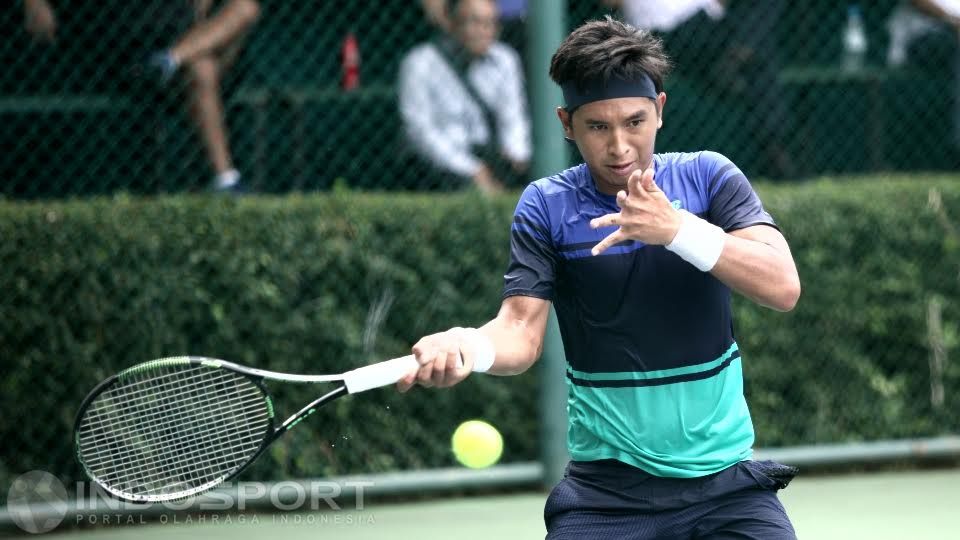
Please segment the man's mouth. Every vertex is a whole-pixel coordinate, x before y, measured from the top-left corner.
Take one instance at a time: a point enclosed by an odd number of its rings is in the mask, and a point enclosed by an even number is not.
[[[635,163],[636,162],[631,161],[626,163],[621,164],[607,165],[608,168],[616,174],[621,176],[625,176],[629,174]]]

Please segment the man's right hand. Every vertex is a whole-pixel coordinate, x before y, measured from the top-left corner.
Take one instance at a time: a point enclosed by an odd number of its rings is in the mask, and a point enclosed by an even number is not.
[[[471,345],[463,338],[462,329],[453,329],[421,338],[412,348],[415,357],[420,365],[419,370],[411,373],[398,381],[397,385],[398,391],[405,392],[416,384],[426,387],[447,387],[454,386],[468,377],[473,370],[474,360],[474,352]]]
[[[504,188],[502,183],[495,177],[489,167],[485,164],[482,164],[478,170],[474,175],[472,180],[477,187],[485,194],[492,194],[502,192]]]
[[[57,22],[55,13],[49,4],[46,0],[25,0],[24,4],[25,28],[27,32],[31,34],[35,40],[41,41],[45,41],[51,44],[55,43],[56,39]]]

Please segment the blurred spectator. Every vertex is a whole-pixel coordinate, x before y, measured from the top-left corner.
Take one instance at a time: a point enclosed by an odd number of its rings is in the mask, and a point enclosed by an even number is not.
[[[497,191],[526,172],[531,153],[530,129],[525,94],[523,74],[519,57],[515,50],[496,40],[498,13],[494,0],[453,0],[448,4],[449,34],[411,49],[401,63],[398,86],[400,111],[410,145],[437,179],[433,183],[448,188],[472,183],[485,192]]]
[[[908,65],[936,76],[946,75],[953,79],[954,97],[954,146],[960,146],[960,85],[960,0],[904,0],[892,14],[888,22],[890,38],[887,54],[888,66],[901,67]]]
[[[445,33],[449,33],[452,29],[452,25],[447,9],[448,0],[421,0],[422,7],[429,22]]]
[[[499,15],[500,31],[499,39],[514,48],[523,56],[526,49],[526,34],[525,27],[527,12],[527,0],[496,0]],[[447,12],[447,6],[448,0],[420,0],[429,22],[445,32],[449,32],[451,28],[450,18]]]
[[[260,6],[257,0],[225,0],[215,12],[211,13],[213,0],[194,0],[195,21],[193,25],[168,48],[152,55],[148,62],[148,67],[161,84],[168,83],[179,68],[184,68],[187,73],[190,111],[199,131],[215,175],[212,187],[216,191],[241,191],[240,174],[234,167],[229,147],[221,91],[221,81],[225,73],[234,63],[248,31],[260,16]]]
[[[35,40],[52,43],[56,42],[57,22],[56,15],[54,11],[46,0],[24,0],[24,20],[25,28],[28,32]]]
[[[124,35],[118,35],[113,58],[101,57],[97,61],[104,72],[110,73],[118,79],[111,87],[123,87],[128,81],[119,81],[126,74],[150,77],[165,87],[182,67],[187,75],[190,112],[197,126],[215,176],[212,186],[215,191],[241,191],[240,174],[233,166],[226,131],[221,93],[221,82],[236,58],[247,32],[259,17],[260,7],[257,0],[182,0],[175,2],[146,2],[136,4],[141,10],[132,15],[135,20],[124,21]],[[35,41],[51,44],[57,43],[60,24],[57,12],[48,0],[24,0],[24,27]],[[73,42],[70,49],[90,46],[83,40],[92,31],[74,16],[65,37]],[[154,53],[145,60],[131,57],[146,52],[141,47],[156,47],[157,41],[168,39],[171,35],[178,36],[169,48]],[[76,7],[64,2],[63,8]],[[85,79],[77,72],[74,79]]]
[[[677,73],[704,84],[708,91],[717,91],[727,97],[739,99],[750,107],[744,118],[744,127],[763,148],[760,173],[777,178],[788,178],[795,175],[795,167],[785,144],[787,111],[777,79],[780,66],[776,24],[785,12],[786,1],[780,0],[603,0],[604,5],[620,8],[626,21],[638,27],[658,32],[664,40],[667,51],[677,64]]]
[[[891,16],[888,22],[890,37],[887,59],[889,65],[897,67],[904,65],[908,60],[911,48],[925,37],[936,36],[954,44],[960,36],[960,0],[904,0]],[[937,64],[936,59],[930,59],[928,55],[921,54],[914,54],[916,61],[931,60]],[[940,69],[941,65],[935,65],[935,69]]]

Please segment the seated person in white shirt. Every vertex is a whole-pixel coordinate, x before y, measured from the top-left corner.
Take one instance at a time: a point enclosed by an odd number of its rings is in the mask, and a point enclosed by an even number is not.
[[[531,153],[530,128],[521,62],[516,50],[496,40],[498,15],[494,0],[452,0],[447,3],[451,28],[448,35],[417,46],[408,53],[401,64],[398,85],[399,107],[409,145],[435,178],[442,178],[440,187],[451,188],[472,185],[485,192],[498,191],[526,172]]]

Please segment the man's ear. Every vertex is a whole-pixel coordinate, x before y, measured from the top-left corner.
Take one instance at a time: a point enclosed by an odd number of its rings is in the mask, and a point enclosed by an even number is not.
[[[562,126],[565,138],[569,140],[573,140],[572,119],[572,114],[562,107],[557,107],[556,112]]]
[[[658,129],[662,128],[664,112],[667,96],[664,92],[660,92],[656,100],[656,103],[658,115]]]

